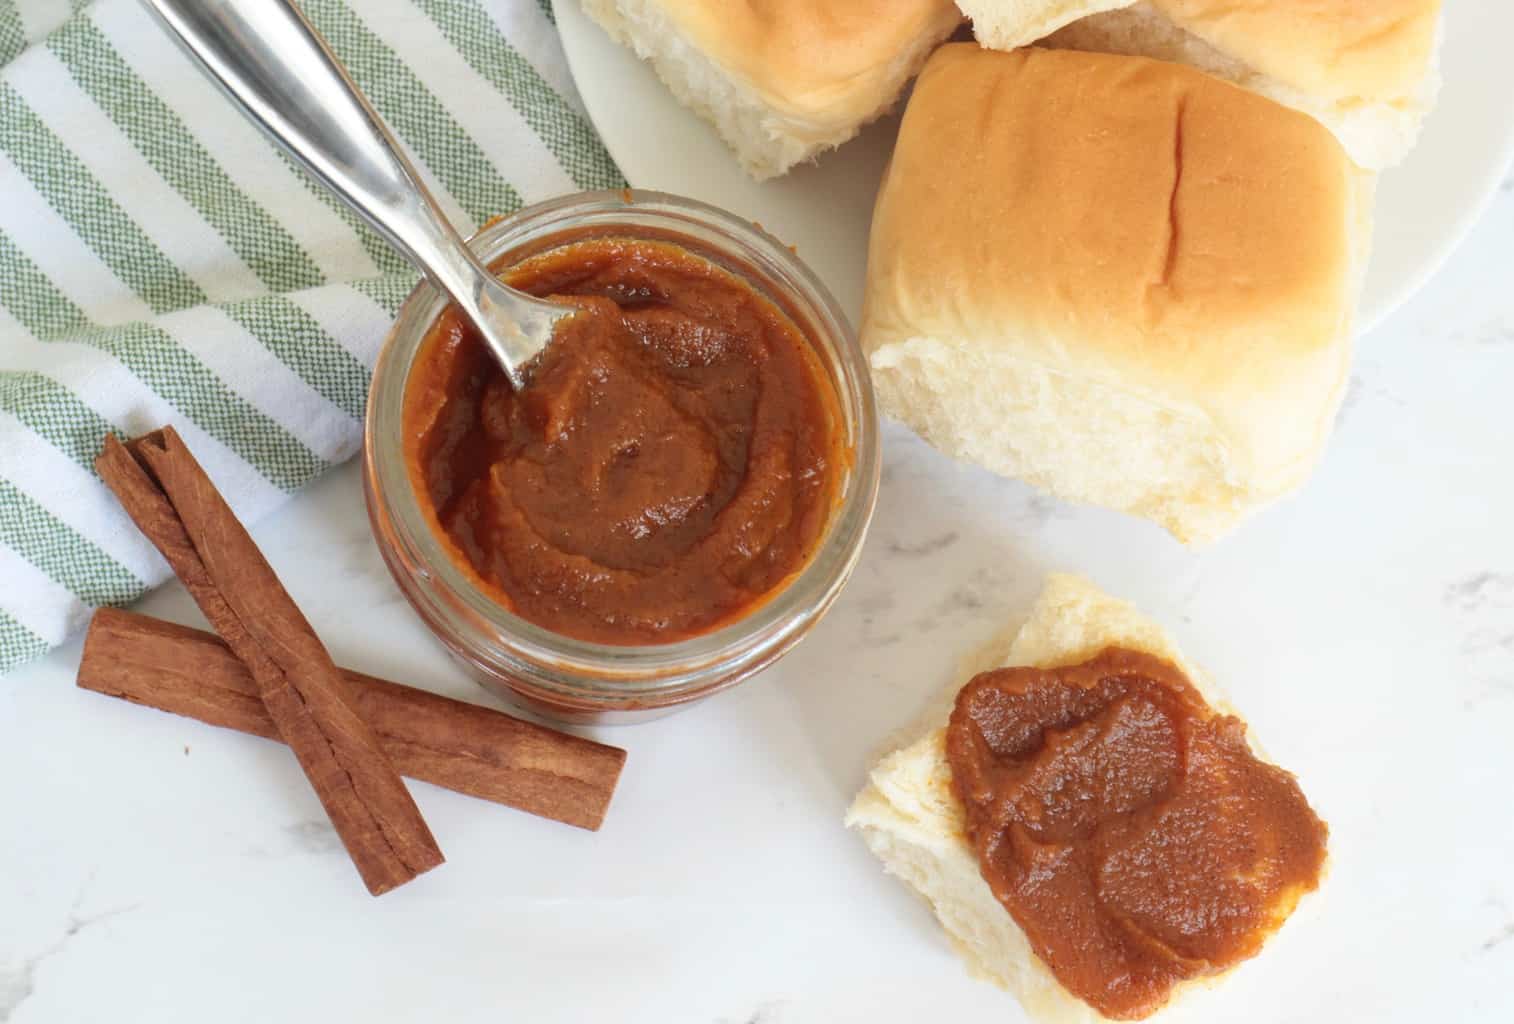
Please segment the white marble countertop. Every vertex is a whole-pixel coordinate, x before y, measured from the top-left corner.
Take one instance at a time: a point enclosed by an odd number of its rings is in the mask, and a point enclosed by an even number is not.
[[[836,608],[799,649],[757,679],[676,718],[600,734],[630,749],[627,770],[603,831],[592,835],[418,784],[415,794],[450,860],[444,867],[377,901],[367,896],[293,760],[282,747],[75,690],[76,642],[0,683],[0,1023],[356,1020],[730,1022],[1021,1020],[1013,999],[965,975],[924,906],[883,873],[839,821],[874,749],[945,683],[954,657],[1026,611],[1047,569],[1078,570],[1158,617],[1227,688],[1272,754],[1294,770],[1332,827],[1333,872],[1317,908],[1217,991],[1192,1002],[1182,1018],[1227,1021],[1514,1021],[1514,313],[1514,177],[1474,234],[1426,291],[1361,343],[1353,387],[1328,455],[1309,488],[1211,550],[1192,554],[1146,523],[1039,499],[1022,486],[952,463],[891,426],[879,512],[859,571]],[[392,585],[370,540],[357,475],[351,465],[313,487],[254,534],[341,663],[469,699],[490,700],[442,655]],[[145,611],[195,624],[194,606],[176,585],[142,602]]]

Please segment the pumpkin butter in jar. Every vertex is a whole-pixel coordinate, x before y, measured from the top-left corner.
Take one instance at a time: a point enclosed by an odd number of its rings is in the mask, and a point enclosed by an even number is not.
[[[677,641],[714,630],[764,602],[809,561],[836,506],[846,450],[835,388],[807,339],[772,302],[728,271],[670,242],[608,237],[576,242],[526,260],[501,275],[513,287],[579,308],[529,369],[529,385],[517,395],[479,338],[454,309],[442,314],[421,345],[407,389],[403,422],[405,455],[414,489],[459,566],[503,606],[537,625],[569,637],[605,644],[630,645]]]
[[[469,244],[508,284],[578,308],[528,370],[529,384],[516,395],[477,338],[434,287],[421,283],[402,306],[374,369],[364,439],[364,484],[375,541],[402,594],[432,633],[483,686],[523,707],[566,723],[630,723],[659,717],[738,684],[785,655],[823,619],[857,565],[876,502],[881,464],[877,414],[866,357],[837,301],[797,253],[751,222],[698,201],[652,192],[621,190],[563,196],[490,222]]]

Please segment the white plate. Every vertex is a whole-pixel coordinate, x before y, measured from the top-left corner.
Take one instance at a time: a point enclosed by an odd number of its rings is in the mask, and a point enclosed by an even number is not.
[[[747,178],[710,126],[677,104],[650,68],[611,40],[582,13],[577,0],[553,0],[557,21],[574,79],[604,143],[632,185],[697,198],[748,217],[792,245],[829,286],[855,322],[861,304],[867,233],[874,196],[898,126],[895,117],[873,124],[859,138],[784,177],[758,185]],[[1443,58],[1446,80],[1439,104],[1411,158],[1383,176],[1379,185],[1375,247],[1362,305],[1361,326],[1369,330],[1426,282],[1477,219],[1514,155],[1514,62],[1507,54],[1507,39],[1514,35],[1514,6],[1503,0],[1462,0],[1450,6]]]

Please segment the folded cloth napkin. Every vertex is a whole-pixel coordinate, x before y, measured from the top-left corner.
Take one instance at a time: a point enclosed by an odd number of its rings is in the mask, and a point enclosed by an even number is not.
[[[264,139],[197,70],[135,0],[0,0],[0,673],[40,654],[81,628],[92,606],[127,603],[166,577],[167,567],[130,524],[92,470],[105,434],[133,435],[174,423],[245,521],[254,522],[322,472],[357,453],[370,369],[390,320],[418,276],[372,232]],[[421,168],[456,226],[466,231],[536,200],[583,189],[623,187],[621,176],[592,130],[568,74],[547,0],[297,0]]]

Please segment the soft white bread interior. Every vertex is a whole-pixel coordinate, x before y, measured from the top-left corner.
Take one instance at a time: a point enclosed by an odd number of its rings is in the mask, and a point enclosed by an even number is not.
[[[1070,23],[1104,12],[1127,6],[1133,0],[957,0],[957,5],[971,21],[974,36],[983,46],[1001,50],[1012,50],[1034,43]]]
[[[1400,162],[1416,143],[1423,120],[1433,106],[1441,83],[1438,68],[1441,0],[1212,0],[1143,0],[1129,6],[1122,2],[1094,16],[1069,24],[1044,42],[1048,46],[1146,56],[1190,64],[1315,117],[1336,135],[1356,163],[1377,171]],[[1015,9],[1023,4],[987,2],[989,8]]]
[[[857,830],[888,872],[911,886],[929,902],[972,974],[997,983],[1015,995],[1031,1019],[1042,1024],[1084,1024],[1107,1019],[1067,991],[1033,951],[1024,933],[999,903],[984,880],[965,830],[965,813],[951,786],[951,772],[945,753],[945,725],[958,690],[980,671],[1003,666],[1056,667],[1084,662],[1108,646],[1117,645],[1162,657],[1182,669],[1212,708],[1228,714],[1233,710],[1199,671],[1187,663],[1163,629],[1128,604],[1105,595],[1091,583],[1074,575],[1051,575],[1026,622],[965,661],[942,701],[927,716],[927,731],[921,739],[879,760],[848,812],[845,824]],[[1169,1007],[1191,988],[1216,984],[1228,974],[1180,984]]]
[[[916,83],[874,212],[861,334],[883,409],[944,451],[1070,499],[1104,505],[1155,520],[1187,543],[1213,540],[1262,504],[1300,487],[1323,449],[1347,381],[1354,307],[1370,240],[1371,178],[1354,166],[1328,132],[1306,116],[1186,66],[1129,57],[1029,48],[1007,53],[953,43],[936,51]]]
[[[747,171],[758,180],[787,172],[792,166],[851,139],[860,127],[888,111],[935,46],[952,33],[962,18],[952,0],[746,0],[726,4],[709,0],[583,0],[583,9],[615,39],[649,61],[677,99],[713,125]]]

